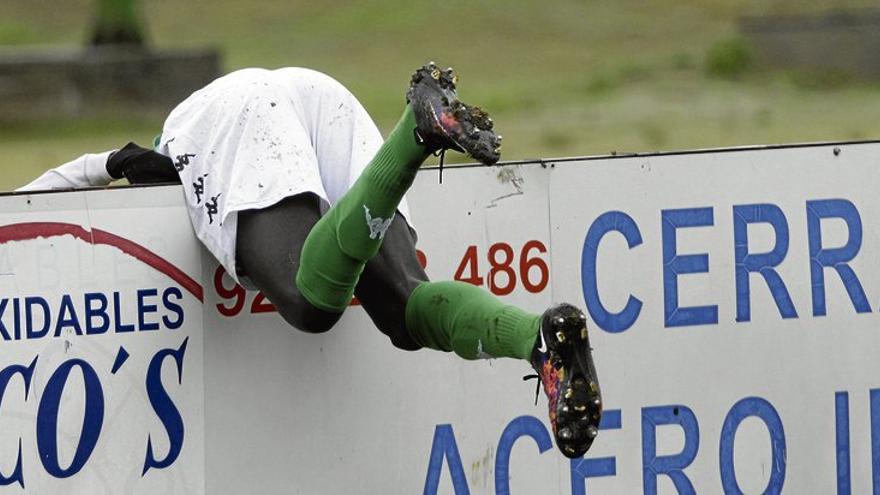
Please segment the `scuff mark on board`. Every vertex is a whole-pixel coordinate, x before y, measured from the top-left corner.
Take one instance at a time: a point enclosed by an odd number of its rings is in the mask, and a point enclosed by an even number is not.
[[[486,207],[487,209],[497,207],[499,201],[512,197],[524,194],[523,188],[524,180],[519,171],[519,166],[513,167],[504,167],[500,169],[497,175],[497,179],[503,184],[511,184],[515,190],[513,192],[496,197],[490,200]]]

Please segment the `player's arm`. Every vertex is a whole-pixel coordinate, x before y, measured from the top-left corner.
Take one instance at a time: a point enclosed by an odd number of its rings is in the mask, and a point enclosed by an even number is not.
[[[109,184],[114,179],[107,170],[107,161],[114,150],[93,154],[86,154],[62,165],[48,170],[35,180],[16,190],[20,191],[29,191],[59,189],[69,189],[92,186],[100,186]]]
[[[47,171],[35,180],[16,191],[28,191],[58,189],[72,189],[93,186],[105,186],[115,180],[125,177],[133,184],[179,182],[179,178],[170,158],[152,150],[141,147],[134,143],[128,143],[124,148],[96,154],[87,154],[53,169]]]

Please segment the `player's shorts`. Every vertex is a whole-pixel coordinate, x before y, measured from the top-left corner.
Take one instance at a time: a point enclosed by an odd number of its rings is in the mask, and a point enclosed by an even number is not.
[[[157,151],[171,157],[182,181],[189,213],[197,236],[231,276],[238,280],[235,268],[237,211],[269,207],[287,197],[310,191],[322,199],[324,209],[336,202],[351,187],[383,142],[376,125],[356,98],[338,82],[324,74],[304,68],[286,68],[277,70],[245,69],[223,76],[193,94],[176,107],[167,118]],[[398,208],[409,222],[405,199]]]

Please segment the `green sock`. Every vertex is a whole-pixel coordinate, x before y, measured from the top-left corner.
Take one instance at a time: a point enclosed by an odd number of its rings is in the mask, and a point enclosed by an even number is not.
[[[326,311],[342,312],[349,303],[365,263],[378,252],[385,232],[393,219],[402,197],[411,185],[420,166],[428,155],[424,147],[416,142],[414,135],[416,124],[412,109],[408,105],[397,125],[351,189],[322,217],[309,234],[303,246],[300,266],[297,273],[296,284],[306,299],[315,306]]]
[[[418,286],[407,301],[406,312],[406,326],[413,338],[422,346],[438,350],[451,351],[466,359],[474,359],[490,357],[510,357],[529,360],[536,341],[540,322],[540,315],[530,314],[516,307],[505,304],[481,288],[463,282],[445,281],[441,282],[426,282]]]

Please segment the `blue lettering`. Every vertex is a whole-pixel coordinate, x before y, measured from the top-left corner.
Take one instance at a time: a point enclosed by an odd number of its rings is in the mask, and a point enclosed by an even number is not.
[[[85,305],[85,314],[86,334],[90,335],[106,333],[110,325],[110,318],[106,311],[108,304],[107,297],[101,293],[87,293],[84,295]],[[97,326],[93,325],[93,318],[98,318],[101,323]],[[99,304],[97,308],[94,307],[93,302],[96,300]]]
[[[178,349],[162,349],[152,358],[148,367],[146,382],[146,389],[151,406],[164,427],[169,438],[169,450],[164,459],[156,459],[153,450],[151,436],[148,436],[147,451],[142,476],[151,468],[161,469],[169,466],[174,463],[181,451],[184,442],[185,430],[184,424],[180,413],[165,389],[161,381],[161,375],[162,363],[166,357],[172,357],[177,365],[178,384],[182,384],[183,361],[188,341],[187,337]]]
[[[870,413],[871,437],[872,478],[873,486],[873,493],[877,494],[880,493],[880,389],[872,389],[869,391]]]
[[[511,421],[503,431],[499,441],[495,465],[495,488],[496,494],[510,495],[509,482],[509,463],[511,450],[517,439],[524,436],[532,437],[538,446],[539,454],[552,448],[552,442],[545,426],[540,420],[532,416],[520,416]]]
[[[41,297],[36,296],[32,297],[26,297],[24,302],[25,306],[25,311],[26,333],[27,339],[34,339],[41,338],[47,335],[50,327],[50,311],[48,303]],[[39,330],[35,330],[33,325],[34,321],[33,308],[35,305],[40,306],[43,311],[43,326]]]
[[[825,316],[826,310],[824,268],[830,267],[836,270],[843,283],[857,313],[865,313],[871,311],[867,298],[856,274],[848,264],[859,252],[862,240],[862,226],[859,213],[854,204],[844,199],[806,201],[808,232],[813,311],[813,316]],[[840,218],[846,223],[849,234],[846,244],[838,248],[824,249],[822,245],[821,220],[828,218]]]
[[[59,337],[65,327],[71,327],[77,335],[82,335],[82,330],[70,295],[65,294],[62,298],[54,333],[54,337]]]
[[[48,473],[57,478],[66,478],[72,476],[81,470],[92,453],[96,445],[102,429],[104,410],[104,399],[102,386],[93,368],[86,362],[80,359],[71,359],[63,363],[52,375],[47,382],[38,408],[37,421],[37,446],[43,466]],[[58,457],[57,432],[58,411],[61,397],[69,375],[73,367],[79,367],[83,375],[85,394],[85,409],[81,434],[70,466],[65,469],[60,466]]]
[[[11,340],[9,333],[8,333],[5,325],[2,321],[2,317],[8,304],[8,298],[0,299],[0,336],[3,340],[7,341]]]
[[[758,273],[763,276],[783,318],[796,318],[797,314],[785,285],[775,268],[786,258],[789,242],[789,234],[788,225],[784,214],[778,206],[771,204],[753,204],[749,205],[734,205],[733,210],[735,264],[737,308],[736,321],[745,322],[750,320],[750,296],[749,273]],[[749,253],[748,225],[753,223],[767,223],[771,225],[775,233],[776,242],[772,250],[765,253]]]
[[[616,475],[616,459],[613,457],[607,457],[590,459],[589,458],[570,459],[571,489],[572,495],[587,495],[586,479],[591,477],[612,476]],[[604,430],[621,429],[622,425],[621,414],[621,410],[605,410],[602,415],[600,422],[599,429]]]
[[[699,429],[696,417],[688,407],[680,406],[663,406],[643,408],[642,415],[643,492],[647,495],[657,495],[657,478],[661,475],[669,476],[680,494],[696,494],[695,489],[683,470],[692,463],[696,456],[699,446]],[[678,425],[682,428],[684,435],[684,445],[680,453],[666,456],[657,456],[656,441],[656,428],[661,425]]]
[[[707,253],[686,255],[677,254],[677,245],[676,232],[679,228],[709,226],[714,224],[712,207],[697,208],[665,210],[661,211],[662,227],[663,274],[664,293],[665,327],[674,327],[707,324],[718,324],[718,305],[690,307],[680,307],[678,295],[678,276],[684,274],[709,272],[709,259]]]
[[[144,331],[158,330],[159,326],[158,323],[145,321],[145,315],[148,313],[153,313],[157,311],[157,306],[154,304],[146,304],[146,297],[155,297],[158,293],[156,289],[141,289],[137,291],[138,309],[138,314],[139,330]]]
[[[132,332],[136,329],[133,324],[126,324],[122,323],[121,314],[120,294],[117,292],[113,293],[114,310],[115,332],[119,333]]]
[[[623,332],[632,326],[639,316],[642,306],[642,301],[630,295],[622,311],[618,313],[610,313],[600,301],[597,277],[597,265],[598,247],[604,235],[612,231],[620,232],[625,238],[630,249],[642,243],[642,238],[638,227],[633,219],[625,213],[617,211],[610,211],[599,216],[590,227],[585,238],[582,253],[581,273],[585,302],[592,318],[601,329],[613,333]]]
[[[455,495],[469,495],[469,491],[452,426],[448,424],[436,425],[423,495],[436,495],[438,488],[444,458],[447,459]]]
[[[171,295],[178,301],[182,300],[183,295],[180,289],[176,287],[169,287],[163,292],[162,301],[166,309],[177,315],[176,320],[172,320],[167,316],[162,316],[162,321],[166,328],[173,330],[180,328],[184,322],[184,312],[181,306],[171,300]]]
[[[0,372],[0,406],[4,396],[6,388],[11,378],[16,374],[20,374],[24,382],[24,397],[26,402],[28,396],[31,378],[37,362],[38,355],[27,368],[21,365],[9,365]],[[18,445],[18,449],[16,465],[11,475],[7,477],[0,472],[0,486],[6,486],[17,482],[23,488],[25,487],[22,466],[22,439],[19,438]]]
[[[21,337],[21,330],[20,307],[20,298],[14,298],[13,301],[14,330],[15,339],[20,341]]]
[[[719,451],[719,460],[722,485],[725,493],[743,494],[736,481],[733,447],[736,431],[743,420],[748,417],[753,416],[763,421],[767,427],[771,442],[772,464],[767,488],[761,493],[770,494],[780,494],[785,479],[786,463],[786,447],[785,436],[782,422],[775,408],[765,399],[758,397],[750,397],[738,401],[728,413],[724,421],[721,432]]]
[[[850,446],[849,410],[848,403],[848,392],[835,392],[836,440],[837,480],[837,495],[851,495]]]
[[[111,374],[115,374],[127,360],[130,356],[123,346],[120,346],[115,359],[113,365],[111,369]]]

